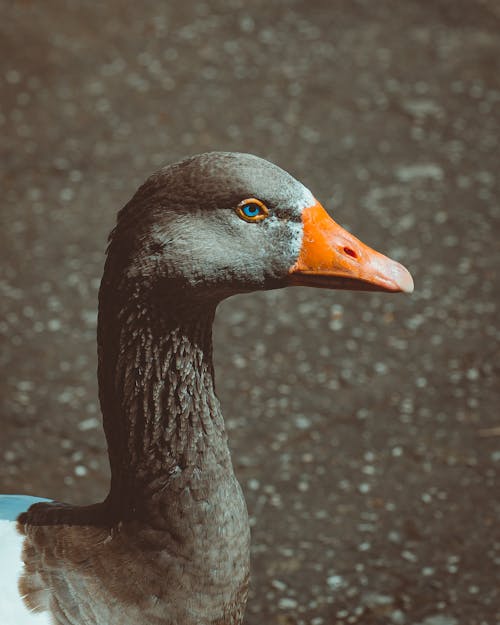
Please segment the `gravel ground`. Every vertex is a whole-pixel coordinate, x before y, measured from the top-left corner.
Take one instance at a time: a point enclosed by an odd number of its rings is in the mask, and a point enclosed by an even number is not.
[[[95,367],[96,300],[107,234],[118,210],[150,171],[188,154],[214,149],[248,151],[269,158],[301,178],[340,222],[366,242],[406,263],[416,279],[413,296],[314,291],[300,288],[235,298],[222,305],[215,328],[218,389],[226,416],[237,473],[245,489],[253,526],[253,581],[246,621],[247,625],[331,625],[335,623],[414,625],[495,625],[500,622],[500,458],[498,282],[500,219],[500,6],[497,0],[342,0],[131,2],[1,1],[0,44],[1,269],[0,330],[2,339],[0,486],[4,492],[26,492],[81,503],[97,500],[107,492],[108,468],[96,392]]]

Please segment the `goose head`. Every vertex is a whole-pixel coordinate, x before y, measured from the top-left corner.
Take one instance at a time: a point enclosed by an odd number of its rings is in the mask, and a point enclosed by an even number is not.
[[[414,289],[411,275],[402,265],[371,249],[336,223],[305,186],[276,165],[250,154],[219,152],[198,155],[159,170],[146,181],[119,214],[116,228],[112,234],[108,259],[109,270],[116,264],[128,284],[133,283],[151,292],[185,294],[192,298],[217,301],[237,293],[299,285],[338,289],[377,290],[391,292],[410,292]]]

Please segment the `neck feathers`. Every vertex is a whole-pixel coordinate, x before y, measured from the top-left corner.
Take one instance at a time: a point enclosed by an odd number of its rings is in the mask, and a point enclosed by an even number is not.
[[[172,477],[183,471],[203,468],[208,461],[230,467],[230,462],[220,405],[215,394],[212,358],[212,324],[216,307],[202,307],[195,302],[181,301],[174,296],[157,299],[148,298],[139,288],[127,291],[124,296],[104,283],[101,290],[98,335],[99,365],[99,391],[112,472],[111,499],[135,508],[143,498],[168,487]]]

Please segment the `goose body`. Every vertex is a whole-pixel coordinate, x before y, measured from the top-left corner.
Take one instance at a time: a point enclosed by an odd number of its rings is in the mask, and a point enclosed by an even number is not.
[[[211,328],[218,302],[233,294],[294,285],[410,292],[414,286],[407,269],[372,250],[337,225],[303,185],[277,166],[249,154],[207,153],[164,168],[149,178],[120,212],[110,239],[99,299],[98,358],[99,394],[111,466],[111,489],[105,501],[85,508],[22,496],[0,496],[0,624],[5,625],[240,625],[243,619],[249,576],[249,526],[244,496],[234,474],[221,411],[214,387]]]

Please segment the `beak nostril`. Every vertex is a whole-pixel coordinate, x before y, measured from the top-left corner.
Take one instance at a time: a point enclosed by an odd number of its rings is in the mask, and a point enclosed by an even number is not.
[[[357,258],[357,256],[356,252],[352,249],[346,246],[343,249],[346,254],[354,258]]]

